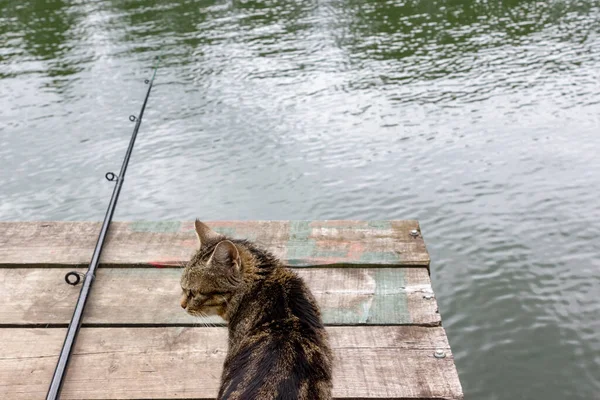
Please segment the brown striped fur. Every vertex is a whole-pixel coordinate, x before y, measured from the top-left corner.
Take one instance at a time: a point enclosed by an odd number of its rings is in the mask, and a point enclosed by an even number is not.
[[[229,340],[228,352],[224,365],[218,399],[239,400],[326,400],[331,399],[332,355],[318,307],[313,296],[301,278],[284,266],[271,254],[246,241],[229,239],[213,231],[197,219],[195,226],[199,241],[199,249],[183,271],[181,279],[182,294],[181,305],[191,315],[219,315],[228,322]]]

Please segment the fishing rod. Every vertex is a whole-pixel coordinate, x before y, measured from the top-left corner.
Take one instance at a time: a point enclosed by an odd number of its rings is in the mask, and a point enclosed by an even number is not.
[[[151,80],[146,79],[145,83],[149,85],[139,116],[130,115],[129,120],[136,123],[118,176],[109,171],[105,176],[107,180],[116,182],[113,192],[87,272],[84,276],[84,280],[73,315],[69,324],[65,339],[46,398],[48,400],[58,399],[61,391],[65,374],[70,358],[81,324],[84,310],[95,275],[108,229],[111,222],[124,179],[128,164],[141,123],[144,111],[151,91],[158,67],[159,58],[157,58]],[[71,271],[64,276],[67,284],[77,285],[81,279],[79,272]]]

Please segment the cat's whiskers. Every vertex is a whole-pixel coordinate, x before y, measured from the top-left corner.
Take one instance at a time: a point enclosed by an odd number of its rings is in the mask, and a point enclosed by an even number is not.
[[[208,316],[202,311],[198,311],[199,316],[198,314],[199,321],[202,325],[204,327],[208,327],[208,322],[207,324],[206,319]]]
[[[219,326],[216,324],[218,323],[210,322],[209,321],[210,316],[206,314],[206,313],[202,311],[198,311],[199,315],[197,315],[199,322],[202,326],[207,327],[215,327]]]

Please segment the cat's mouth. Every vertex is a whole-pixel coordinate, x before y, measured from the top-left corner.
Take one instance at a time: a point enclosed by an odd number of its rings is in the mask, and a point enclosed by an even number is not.
[[[213,305],[209,306],[205,306],[199,309],[190,309],[189,306],[184,309],[189,314],[193,316],[204,317],[217,316],[221,316],[224,312],[224,307],[221,305]]]

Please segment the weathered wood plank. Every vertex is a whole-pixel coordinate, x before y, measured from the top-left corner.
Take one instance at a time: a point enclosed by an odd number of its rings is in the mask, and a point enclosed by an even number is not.
[[[227,345],[225,328],[83,328],[80,333],[66,379],[61,399],[150,399],[183,398],[206,399],[215,398]],[[463,399],[462,391],[444,330],[440,327],[428,328],[409,326],[378,326],[374,327],[328,327],[336,361],[334,372],[334,394],[335,398],[391,399]],[[44,399],[65,333],[65,329],[16,329],[0,329],[0,399],[24,400]],[[434,358],[434,350],[443,350],[446,358]]]
[[[427,268],[311,268],[295,270],[305,280],[321,306],[325,323],[331,325],[368,324],[398,324],[439,325],[440,319]],[[133,325],[137,324],[152,325],[197,324],[199,319],[186,314],[179,306],[180,286],[180,270],[171,268],[103,268],[99,270],[87,305],[83,324]],[[63,276],[72,269],[58,268],[8,268],[0,270],[0,325],[32,325],[37,326],[69,324],[80,288],[67,285]],[[216,318],[210,322],[222,322]]]
[[[429,257],[421,235],[414,237],[409,233],[414,229],[420,232],[418,221],[216,221],[207,223],[216,230],[236,238],[245,238],[256,242],[274,253],[290,266],[301,267],[320,265],[341,266],[353,265],[372,266],[429,266]],[[85,266],[89,263],[101,224],[92,222],[0,222],[0,267],[18,267]],[[100,263],[105,266],[177,266],[188,260],[196,245],[192,221],[169,221],[165,222],[112,222]]]

